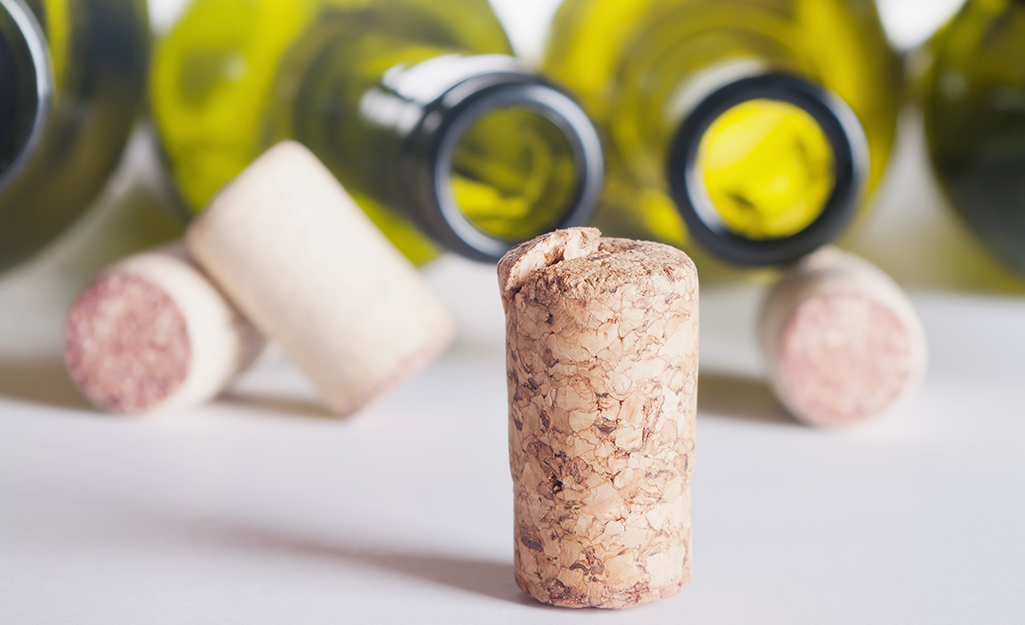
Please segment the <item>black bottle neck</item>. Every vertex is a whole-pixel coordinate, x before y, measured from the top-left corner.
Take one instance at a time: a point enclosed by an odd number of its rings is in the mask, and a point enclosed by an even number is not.
[[[822,86],[793,74],[769,70],[754,73],[713,85],[693,99],[695,105],[685,114],[670,148],[667,173],[673,199],[687,226],[691,237],[722,260],[743,266],[768,266],[793,262],[838,238],[853,219],[863,194],[868,172],[868,148],[864,132],[856,115],[845,102]],[[699,145],[715,120],[734,107],[755,100],[771,100],[791,104],[809,114],[819,126],[832,152],[834,185],[819,215],[808,226],[789,236],[761,240],[745,237],[730,230],[709,199],[697,167]]]
[[[447,248],[475,260],[496,261],[517,242],[498,238],[482,231],[468,219],[456,201],[449,183],[457,144],[465,131],[477,120],[489,112],[512,108],[525,109],[546,119],[557,128],[572,151],[576,183],[572,199],[563,206],[554,223],[556,228],[579,226],[588,222],[600,197],[604,174],[604,157],[599,137],[592,123],[577,103],[560,89],[534,73],[517,67],[501,56],[464,58],[489,69],[458,79],[440,95],[422,103],[422,117],[407,137],[399,172],[408,183],[405,187],[405,200],[414,219],[427,234]]]
[[[47,117],[52,87],[52,73],[44,35],[34,15],[21,0],[0,0],[0,191],[12,183],[29,160],[40,141]]]

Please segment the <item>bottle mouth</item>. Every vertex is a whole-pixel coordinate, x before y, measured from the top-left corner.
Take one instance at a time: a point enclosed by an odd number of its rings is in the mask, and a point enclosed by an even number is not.
[[[52,72],[44,33],[34,15],[21,0],[0,0],[0,193],[15,180],[27,164],[41,141],[49,110],[52,91]]]
[[[693,240],[718,257],[735,265],[764,266],[791,263],[837,238],[854,218],[864,189],[868,164],[867,142],[858,118],[844,101],[821,86],[789,73],[771,72],[736,79],[711,91],[687,114],[670,148],[668,177],[672,196]]]
[[[600,196],[604,173],[603,152],[598,134],[589,118],[574,100],[542,78],[529,73],[506,72],[477,75],[455,85],[428,107],[424,120],[408,139],[411,146],[404,168],[405,179],[413,181],[406,194],[421,228],[442,245],[466,257],[493,263],[516,244],[553,229],[583,225],[590,219]]]

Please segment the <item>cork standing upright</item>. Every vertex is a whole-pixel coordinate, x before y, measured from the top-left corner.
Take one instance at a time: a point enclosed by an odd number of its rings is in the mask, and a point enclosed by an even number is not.
[[[514,491],[516,581],[523,591],[542,602],[569,607],[622,608],[647,603],[675,594],[689,583],[691,571],[690,482],[694,465],[696,401],[698,366],[698,280],[694,265],[683,252],[661,244],[604,238],[593,227],[552,232],[512,249],[499,263],[499,280],[506,317],[510,452]]]

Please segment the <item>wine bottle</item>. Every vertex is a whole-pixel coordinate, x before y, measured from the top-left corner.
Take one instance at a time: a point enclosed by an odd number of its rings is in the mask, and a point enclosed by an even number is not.
[[[955,17],[933,37],[926,50],[933,59],[925,80],[924,121],[931,160],[945,193],[962,218],[999,258],[1021,275],[1025,275],[1025,3],[1021,0],[969,0]]]
[[[0,0],[0,272],[18,263],[46,244],[73,220],[99,192],[117,162],[127,140],[144,91],[149,49],[148,15],[145,0]]]
[[[606,232],[655,239],[696,250],[736,265],[767,266],[790,262],[837,238],[849,225],[879,181],[892,146],[900,97],[900,65],[887,43],[876,9],[870,0],[564,0],[553,25],[543,65],[547,74],[575,89],[604,136],[608,163],[607,184],[596,224]]]
[[[383,232],[414,262],[426,262],[440,249],[449,249],[478,260],[496,260],[511,246],[553,228],[586,222],[601,192],[603,157],[598,133],[579,105],[565,92],[515,60],[506,35],[486,0],[303,0],[194,0],[179,22],[157,48],[151,87],[154,116],[175,184],[191,210],[200,211],[217,190],[273,143],[292,138],[308,146],[331,170]]]

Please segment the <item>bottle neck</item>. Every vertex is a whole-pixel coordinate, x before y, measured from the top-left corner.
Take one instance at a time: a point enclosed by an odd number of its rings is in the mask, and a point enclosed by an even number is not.
[[[431,101],[421,100],[423,115],[406,140],[400,167],[404,179],[409,182],[405,199],[423,229],[442,245],[477,260],[497,260],[514,245],[552,229],[582,225],[588,221],[600,195],[603,176],[603,159],[599,136],[585,113],[569,96],[535,74],[519,68],[507,57],[467,57],[453,62],[492,68],[463,75],[455,67],[450,87]]]
[[[405,216],[443,247],[476,260],[495,261],[514,245],[549,230],[583,224],[589,219],[600,194],[603,172],[603,157],[598,134],[582,109],[565,93],[505,55],[466,56],[443,48],[425,56],[424,46],[409,46],[408,63],[393,49],[386,70],[370,79],[335,81],[349,90],[345,97],[326,98],[323,91],[317,99],[336,103],[332,111],[320,106],[320,128],[332,128],[326,145],[313,151],[330,155],[327,162],[346,186],[353,185],[357,192]],[[361,76],[359,68],[336,66],[331,75]],[[318,141],[314,133],[306,132],[302,140]],[[332,124],[323,123],[323,114],[338,121]],[[322,91],[326,84],[322,77],[315,81]]]
[[[52,75],[45,36],[35,16],[21,0],[0,0],[0,192],[12,184],[27,164],[40,143],[48,114],[52,88]]]
[[[852,221],[864,192],[868,169],[868,150],[864,132],[855,114],[846,103],[819,84],[795,74],[747,63],[722,68],[690,83],[675,100],[679,122],[668,152],[667,175],[671,194],[692,238],[722,259],[735,264],[757,266],[790,263],[837,238]]]

